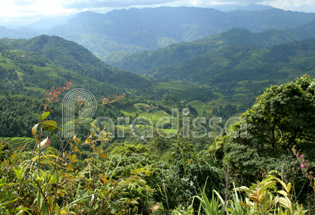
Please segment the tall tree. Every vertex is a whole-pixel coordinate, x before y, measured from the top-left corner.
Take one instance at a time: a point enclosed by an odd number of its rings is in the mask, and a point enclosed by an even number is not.
[[[281,161],[292,158],[292,148],[295,147],[305,153],[310,155],[309,158],[314,158],[312,154],[314,150],[315,140],[315,80],[306,75],[292,82],[278,86],[271,86],[265,93],[258,97],[255,104],[241,116],[241,120],[231,128],[231,132],[221,139],[224,143],[223,149],[224,151],[224,163],[232,167],[236,175],[249,178],[254,180],[261,168],[268,170],[268,164],[274,165],[269,168],[281,168]]]

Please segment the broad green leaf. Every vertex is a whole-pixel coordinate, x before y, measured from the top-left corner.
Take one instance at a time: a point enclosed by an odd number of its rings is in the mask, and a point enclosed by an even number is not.
[[[47,130],[52,132],[56,129],[59,129],[58,125],[57,127],[57,122],[56,122],[52,120],[47,120],[43,122],[42,121],[43,127],[43,128]]]
[[[49,116],[50,112],[45,112],[41,117],[40,119],[41,121],[44,120]]]

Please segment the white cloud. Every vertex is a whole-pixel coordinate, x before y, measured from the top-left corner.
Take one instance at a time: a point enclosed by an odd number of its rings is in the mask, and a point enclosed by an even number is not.
[[[66,8],[75,8],[79,9],[86,8],[93,8],[104,7],[115,8],[122,7],[139,6],[158,5],[165,4],[176,1],[177,0],[153,0],[155,1],[149,0],[93,0],[95,1],[87,0],[70,0],[64,4]]]
[[[266,0],[261,3],[268,5],[278,8],[286,10],[298,11],[309,12],[315,12],[315,0]]]
[[[69,14],[79,11],[75,9],[68,9],[63,6],[65,0],[9,0],[1,2],[0,13],[0,20],[1,20],[0,24],[12,24],[17,25],[22,24],[26,24],[34,22],[35,18],[52,15],[62,15]]]
[[[233,4],[236,2],[232,0],[178,0],[167,4],[165,5],[172,6],[188,6],[205,7],[209,7],[218,5]]]

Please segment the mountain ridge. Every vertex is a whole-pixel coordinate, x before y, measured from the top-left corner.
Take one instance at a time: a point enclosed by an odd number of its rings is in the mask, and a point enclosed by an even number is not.
[[[148,50],[156,49],[180,42],[191,41],[224,32],[232,28],[244,28],[256,32],[271,29],[287,29],[291,27],[297,27],[307,23],[315,19],[315,14],[299,13],[277,9],[270,9],[258,11],[238,11],[224,12],[209,8],[179,7],[177,8],[163,7],[154,8],[119,10],[115,10],[106,14],[101,14],[86,12],[80,14],[68,21],[65,25],[57,26],[49,33],[58,35],[68,39],[76,41],[88,48],[102,58],[111,53],[123,51],[132,52],[139,51],[139,49]],[[103,48],[96,47],[88,41],[88,37],[93,38],[97,44],[102,44]],[[80,19],[79,26],[77,24]],[[102,37],[97,36],[102,34]]]
[[[93,12],[82,12],[71,18],[64,24],[58,25],[46,30],[32,31],[25,29],[16,29],[8,31],[4,30],[0,31],[0,37],[6,37],[17,38],[37,36],[41,34],[56,35],[76,42],[87,48],[100,58],[104,58],[117,52],[124,52],[133,53],[141,51],[156,49],[180,42],[191,41],[224,32],[232,28],[244,28],[254,32],[258,32],[273,29],[282,30],[303,25],[315,19],[315,13],[304,13],[288,11],[284,11],[279,9],[269,9],[254,11],[239,10],[235,11],[225,12],[209,8],[185,7],[159,7],[153,8],[114,10],[105,14],[101,14]]]
[[[245,29],[234,28],[226,32],[216,35],[190,42],[179,43],[156,50],[143,52],[132,54],[118,54],[110,56],[103,60],[113,66],[137,73],[150,75],[157,68],[181,63],[188,59],[193,58],[218,48],[234,45],[240,45],[250,47],[263,47],[267,48],[278,44],[312,38],[315,38],[315,20],[300,27],[283,31],[277,30],[271,30],[255,33]]]
[[[146,79],[128,72],[117,70],[106,64],[100,60],[87,49],[80,45],[57,36],[42,35],[28,40],[20,40],[6,39],[1,41],[5,42],[10,47],[17,49],[40,54],[46,57],[54,63],[61,66],[65,69],[72,71],[80,75],[110,84],[114,84],[119,87],[134,88],[144,88],[149,86],[151,84]]]

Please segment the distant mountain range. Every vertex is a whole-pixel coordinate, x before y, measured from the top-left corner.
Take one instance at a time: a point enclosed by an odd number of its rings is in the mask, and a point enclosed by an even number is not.
[[[214,9],[204,8],[193,8],[183,7],[177,8],[162,7],[158,8],[133,9],[125,10],[115,10],[106,14],[101,14],[89,12],[81,13],[69,20],[66,24],[57,26],[50,30],[48,34],[55,34],[70,40],[76,41],[89,49],[101,58],[115,52],[137,52],[143,50],[155,49],[180,42],[193,40],[202,38],[224,32],[232,28],[244,28],[256,32],[272,29],[277,29],[282,30],[300,26],[315,20],[315,14],[284,11],[277,9],[272,9],[257,11],[242,11],[222,12]]]
[[[180,64],[188,60],[199,56],[219,48],[232,46],[257,47],[268,48],[278,44],[306,39],[315,38],[315,21],[310,22],[310,23],[294,29],[284,30],[270,30],[257,33],[253,33],[245,29],[237,29],[235,28],[221,34],[190,42],[186,42],[168,46],[157,50],[137,53],[133,54],[129,53],[112,55],[105,59],[106,62],[116,67],[137,73],[150,75],[154,74],[157,69],[168,66]]]
[[[168,46],[157,50],[131,54],[118,54],[107,59],[107,62],[114,66],[133,72],[151,76],[158,81],[171,84],[175,81],[181,81],[184,83],[210,87],[214,89],[214,91],[224,95],[226,100],[244,103],[248,98],[257,96],[264,89],[272,84],[280,84],[294,79],[305,74],[315,76],[315,21],[297,28],[288,30],[270,30],[258,33],[253,33],[244,29],[232,29],[224,33],[191,42],[186,42]]]
[[[0,26],[0,38],[12,38],[16,39],[21,38],[29,38],[37,36],[41,33],[40,32],[36,30],[27,28],[22,28],[12,29]]]
[[[208,8],[170,7],[148,8],[141,9],[115,10],[106,14],[102,14],[91,12],[86,12],[80,13],[70,19],[64,24],[56,26],[47,30],[36,30],[18,29],[14,30],[6,29],[0,29],[0,37],[19,38],[27,38],[42,34],[57,35],[69,40],[75,41],[87,48],[99,57],[104,58],[117,52],[136,52],[155,49],[180,42],[191,41],[224,32],[232,28],[243,28],[254,32],[258,32],[271,29],[282,30],[298,27],[315,20],[315,14],[286,11],[255,5],[241,10],[226,12]],[[254,10],[255,7],[260,9]]]

